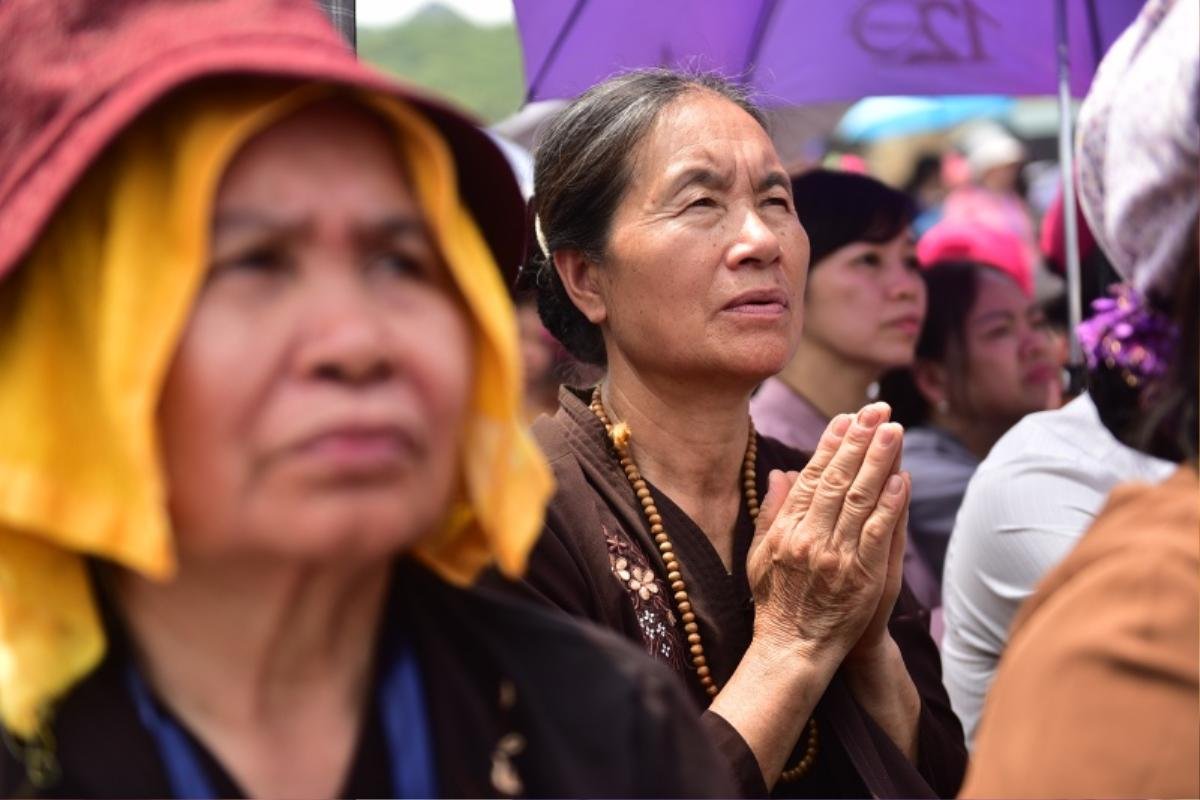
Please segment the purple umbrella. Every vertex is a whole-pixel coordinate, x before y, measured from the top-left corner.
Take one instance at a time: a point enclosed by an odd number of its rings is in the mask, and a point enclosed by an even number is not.
[[[572,97],[614,73],[637,67],[660,66],[717,71],[751,88],[764,105],[800,105],[874,95],[1059,94],[1060,103],[1060,159],[1065,177],[1072,174],[1069,97],[1085,95],[1101,56],[1116,37],[1133,21],[1145,0],[787,0],[563,0],[513,0],[523,49],[528,100]],[[1072,364],[1082,361],[1074,332],[1081,315],[1078,245],[1074,214],[1065,214]],[[1063,180],[1065,208],[1075,206],[1073,180]]]
[[[754,87],[765,104],[802,104],[875,95],[1052,94],[1058,91],[1056,6],[1065,5],[1072,95],[1084,95],[1102,52],[1135,17],[1144,0],[830,0],[575,0],[571,2],[515,0],[516,17],[523,49],[529,100],[571,97],[613,73],[634,67],[667,66],[714,70]]]

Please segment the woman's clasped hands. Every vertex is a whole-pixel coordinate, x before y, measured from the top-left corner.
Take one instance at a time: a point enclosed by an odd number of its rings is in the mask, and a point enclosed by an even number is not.
[[[756,605],[754,638],[788,650],[826,669],[874,667],[893,645],[886,625],[900,590],[910,487],[910,478],[899,470],[904,432],[900,424],[889,422],[890,408],[883,402],[865,406],[857,415],[843,414],[832,419],[803,472],[772,472],[747,562],[747,574]]]

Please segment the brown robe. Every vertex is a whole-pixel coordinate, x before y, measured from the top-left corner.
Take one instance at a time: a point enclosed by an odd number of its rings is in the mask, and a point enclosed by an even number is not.
[[[586,405],[590,392],[563,388],[558,414],[538,420],[533,430],[551,463],[559,488],[548,509],[546,527],[519,591],[613,630],[638,643],[681,676],[701,710],[709,704],[690,663],[665,577],[665,567],[632,489],[607,444],[604,429]],[[928,613],[904,587],[889,626],[921,697],[917,766],[912,765],[881,728],[856,702],[840,675],[834,678],[816,708],[821,747],[814,768],[801,780],[776,786],[775,796],[954,796],[967,766],[963,733],[942,686],[938,651],[928,633]],[[727,681],[750,643],[755,610],[744,567],[754,523],[743,507],[735,530],[734,571],[729,574],[705,534],[666,495],[650,487],[674,546],[699,624],[709,666],[719,686]],[[701,720],[733,766],[743,794],[753,796],[767,793],[756,759],[740,735],[720,717],[705,710]],[[771,439],[760,436],[756,468],[762,497],[770,469],[801,469],[807,457]]]
[[[414,563],[399,564],[384,625],[403,624],[418,653],[439,794],[450,797],[543,796],[572,797],[727,797],[735,791],[726,766],[689,716],[692,706],[674,678],[624,641],[512,598],[451,587]],[[0,796],[91,797],[170,797],[172,792],[155,742],[141,722],[124,680],[130,649],[112,613],[106,613],[110,645],[103,663],[64,699],[52,720],[58,775],[47,785],[33,787],[11,738],[0,749]],[[351,768],[340,791],[340,797],[392,797],[389,757],[377,704],[372,702],[360,733]],[[201,742],[189,737],[214,790],[222,797],[247,796]]]
[[[1200,797],[1200,505],[1200,483],[1194,466],[1183,466],[1161,485],[1129,484],[1115,488],[1102,512],[1068,557],[1047,575],[1013,620],[1010,639],[983,712],[963,797]]]

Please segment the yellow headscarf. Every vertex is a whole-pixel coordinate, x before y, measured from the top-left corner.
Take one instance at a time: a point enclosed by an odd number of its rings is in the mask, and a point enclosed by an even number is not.
[[[98,664],[106,646],[83,556],[96,555],[160,580],[173,576],[175,558],[154,420],[162,383],[206,267],[211,209],[220,178],[233,155],[249,138],[288,115],[338,90],[316,85],[290,89],[252,84],[231,92],[189,90],[164,101],[123,135],[73,192],[22,267],[0,287],[0,724],[28,739],[43,729],[51,703]],[[512,577],[521,574],[553,485],[546,464],[519,422],[521,381],[513,310],[499,271],[477,227],[457,196],[455,166],[447,145],[425,117],[393,98],[354,95],[391,125],[410,181],[473,325],[476,371],[460,459],[463,488],[441,529],[421,543],[416,554],[448,580],[467,584],[490,562]]]

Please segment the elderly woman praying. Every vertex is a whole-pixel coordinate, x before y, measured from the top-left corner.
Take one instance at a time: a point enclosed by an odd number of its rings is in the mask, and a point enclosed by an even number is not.
[[[535,154],[536,245],[522,282],[536,287],[545,326],[578,358],[606,368],[599,385],[562,390],[558,412],[535,423],[534,434],[549,459],[559,485],[521,592],[617,631],[672,668],[696,701],[696,710],[734,768],[744,793],[789,796],[952,796],[966,767],[961,728],[949,708],[926,618],[901,581],[909,481],[897,468],[903,433],[882,403],[833,418],[811,459],[754,431],[748,409],[752,389],[787,365],[799,342],[810,244],[793,205],[791,188],[758,111],[735,87],[717,77],[650,70],[616,76],[579,97],[547,128]]]

